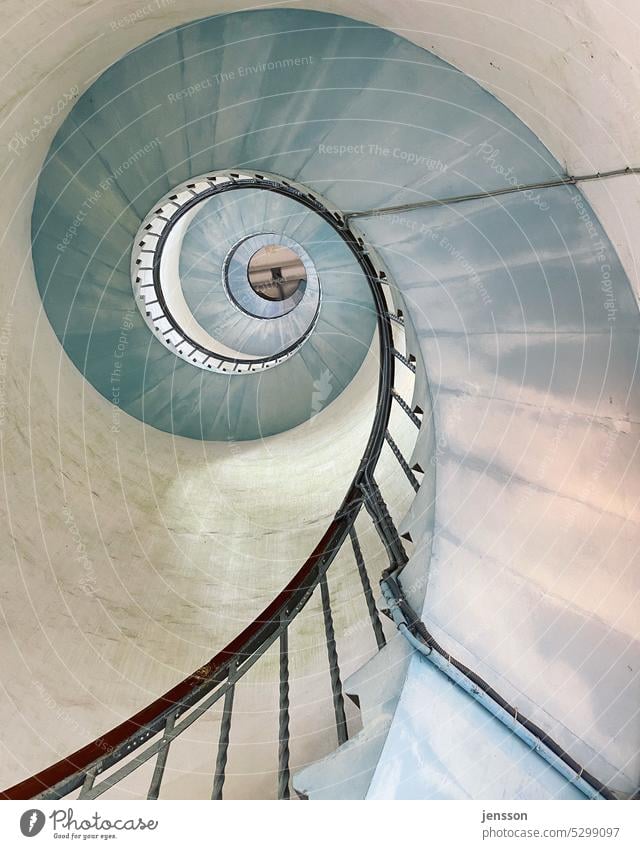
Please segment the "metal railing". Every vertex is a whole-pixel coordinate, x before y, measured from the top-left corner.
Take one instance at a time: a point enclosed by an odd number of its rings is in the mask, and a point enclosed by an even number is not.
[[[265,371],[289,359],[302,347],[314,329],[319,315],[320,297],[308,324],[299,337],[281,349],[264,356],[252,356],[226,350],[226,346],[212,339],[209,345],[203,344],[187,332],[173,314],[167,300],[161,275],[162,256],[168,239],[181,219],[198,205],[215,196],[243,189],[260,189],[291,198],[304,207],[321,215],[341,235],[351,232],[338,212],[327,208],[325,201],[304,187],[276,176],[247,172],[223,171],[200,176],[182,184],[161,200],[157,206],[142,222],[134,243],[131,266],[135,297],[143,318],[153,334],[179,357],[202,369],[225,373],[241,374]],[[353,238],[352,242],[361,253],[361,245]],[[225,263],[225,273],[228,266],[228,257]]]
[[[255,620],[205,664],[139,712],[94,741],[42,771],[1,792],[1,799],[59,799],[80,789],[79,799],[96,799],[150,760],[155,760],[146,798],[158,800],[170,750],[179,736],[222,699],[223,703],[216,760],[212,768],[211,799],[223,798],[236,686],[272,645],[279,643],[279,674],[277,798],[288,799],[291,793],[290,748],[289,631],[292,621],[301,613],[318,587],[320,592],[337,739],[340,745],[348,740],[348,728],[327,571],[346,540],[350,539],[369,619],[378,650],[385,645],[384,633],[354,524],[364,505],[385,548],[390,568],[401,568],[407,561],[406,553],[375,479],[375,469],[388,432],[394,382],[394,353],[390,319],[394,307],[386,274],[374,265],[371,252],[363,250],[363,244],[336,213],[319,206],[311,195],[302,200],[331,222],[354,253],[369,282],[376,308],[380,346],[380,367],[376,413],[367,445],[349,492],[320,541],[292,579]]]

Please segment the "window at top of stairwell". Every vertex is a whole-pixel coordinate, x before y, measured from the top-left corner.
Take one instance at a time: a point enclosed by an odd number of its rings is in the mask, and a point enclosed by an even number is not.
[[[254,253],[248,264],[247,275],[249,283],[253,291],[260,297],[268,301],[283,301],[291,297],[306,281],[306,271],[302,260],[294,250],[279,244],[270,244],[262,247]]]

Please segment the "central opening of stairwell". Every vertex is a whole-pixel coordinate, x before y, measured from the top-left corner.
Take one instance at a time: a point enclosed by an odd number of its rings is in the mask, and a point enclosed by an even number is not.
[[[306,272],[304,264],[300,256],[292,249],[280,244],[268,244],[256,251],[250,259],[247,270],[248,281],[253,291],[260,297],[269,301],[282,301],[292,296],[306,281]]]

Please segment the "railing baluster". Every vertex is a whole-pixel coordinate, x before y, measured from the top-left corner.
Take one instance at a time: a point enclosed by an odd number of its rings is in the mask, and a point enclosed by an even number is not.
[[[353,525],[349,531],[353,550],[361,581],[364,595],[377,644],[379,650],[386,646],[386,641],[370,583],[356,531]]]
[[[391,353],[410,370],[414,373],[416,372],[416,365],[398,351],[397,349],[393,348]]]
[[[212,796],[212,800],[222,800],[222,791],[225,779],[225,773],[227,761],[232,712],[235,686],[235,681],[225,693],[223,712],[220,729],[218,749]]]
[[[387,314],[388,318],[400,326],[404,328],[404,319],[402,315],[388,311]]]
[[[422,424],[420,418],[416,414],[394,388],[391,391],[392,396],[419,430]]]
[[[391,436],[388,431],[385,434],[385,438],[391,449],[397,459],[407,478],[415,491],[417,492],[420,488],[420,484],[400,451],[400,450]]]
[[[288,631],[285,627],[280,636],[280,680],[279,703],[279,735],[278,758],[278,799],[290,799],[289,783],[290,779],[289,760],[289,741],[290,737],[289,726],[289,674],[288,651]],[[284,613],[282,619],[284,621]]]
[[[390,567],[395,571],[402,569],[408,563],[408,558],[394,522],[388,511],[385,501],[375,480],[372,478],[363,485],[362,490],[365,497],[365,506],[374,523],[377,532],[388,554]]]
[[[171,713],[167,718],[161,744],[157,754],[156,762],[147,797],[148,800],[158,800],[160,788],[163,777],[170,745],[173,739],[168,739],[168,736],[173,729],[175,718],[175,714]]]
[[[85,777],[78,799],[84,799],[93,787],[97,773],[96,767],[93,767],[85,773]]]
[[[335,635],[330,603],[330,596],[327,581],[326,574],[323,574],[320,582],[326,639],[335,716],[338,741],[339,746],[348,741],[348,733],[343,694],[336,646]]]

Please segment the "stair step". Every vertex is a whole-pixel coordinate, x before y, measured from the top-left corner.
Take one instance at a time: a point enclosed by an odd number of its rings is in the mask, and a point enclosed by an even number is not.
[[[385,647],[346,680],[343,691],[360,706],[363,729],[342,746],[321,760],[304,768],[294,775],[293,784],[297,791],[310,799],[361,799],[365,798],[386,740],[405,679],[411,652],[409,644],[398,635],[394,635]]]

